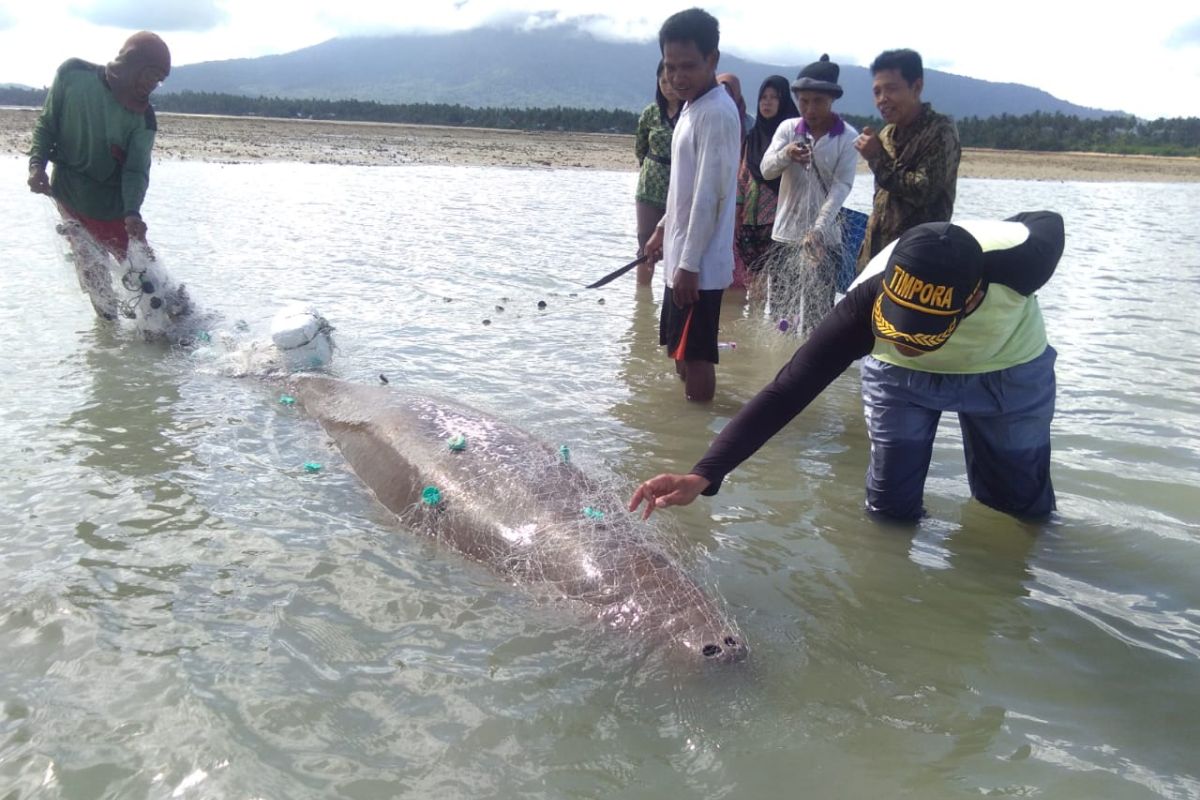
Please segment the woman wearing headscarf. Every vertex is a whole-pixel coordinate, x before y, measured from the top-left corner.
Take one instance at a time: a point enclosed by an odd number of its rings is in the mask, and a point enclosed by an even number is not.
[[[742,121],[742,134],[743,138],[753,125],[754,119],[748,112],[746,103],[742,92],[740,80],[734,73],[719,73],[717,77],[717,82],[724,87],[735,103]]]
[[[769,179],[764,177],[760,166],[777,130],[783,121],[798,118],[799,112],[790,95],[788,81],[784,76],[772,75],[763,82],[758,93],[757,114],[754,124],[747,134],[738,180],[738,227],[735,244],[739,262],[749,274],[741,276],[743,285],[756,273],[762,269],[764,255],[771,245],[780,185],[779,176]],[[739,276],[735,274],[734,285],[738,285]]]
[[[72,58],[60,65],[34,128],[27,183],[32,192],[52,196],[65,220],[79,224],[96,243],[119,259],[125,258],[130,238],[144,239],[147,228],[139,213],[147,190],[151,156],[157,125],[149,96],[170,73],[171,61],[167,45],[154,33],[143,31],[130,36],[114,60],[103,66]],[[92,292],[93,305],[101,316],[114,319],[116,308],[106,264],[76,258],[81,279]],[[52,176],[45,170],[50,163],[54,164]]]
[[[635,196],[637,217],[638,257],[642,256],[646,242],[664,215],[670,176],[672,136],[681,106],[677,95],[666,79],[663,63],[660,59],[657,71],[656,101],[645,108],[640,117],[635,136],[635,152],[640,168]],[[650,285],[655,265],[643,263],[638,266],[638,284]]]
[[[842,96],[844,90],[838,85],[839,67],[826,56],[804,68],[790,86],[801,116],[780,124],[760,164],[763,178],[780,180],[779,200],[772,238],[785,246],[773,251],[768,268],[772,307],[786,317],[800,313],[802,331],[809,332],[834,308],[836,267],[841,257],[841,232],[837,215],[852,188],[858,156],[853,144],[858,132],[831,109],[834,101]]]

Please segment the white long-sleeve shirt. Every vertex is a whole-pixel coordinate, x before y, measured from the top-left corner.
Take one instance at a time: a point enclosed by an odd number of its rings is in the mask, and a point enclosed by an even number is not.
[[[859,155],[853,145],[859,132],[839,118],[827,134],[818,139],[813,146],[813,166],[809,168],[791,161],[784,152],[787,146],[802,139],[807,128],[802,126],[803,118],[784,120],[779,126],[759,166],[765,179],[782,178],[772,237],[777,242],[800,243],[810,230],[820,230],[828,241],[837,241],[841,234],[835,228],[837,214],[852,189]],[[828,190],[827,196],[818,178],[818,171]]]
[[[663,225],[664,230],[663,251],[664,273],[668,286],[673,286],[675,270],[682,269],[699,273],[699,290],[726,289],[732,281],[737,180],[742,138],[741,120],[736,106],[723,86],[717,85],[706,93],[683,107],[673,135],[671,171]]]

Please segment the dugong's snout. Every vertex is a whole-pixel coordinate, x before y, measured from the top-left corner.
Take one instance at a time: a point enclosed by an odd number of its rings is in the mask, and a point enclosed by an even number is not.
[[[718,633],[714,636],[705,636],[695,639],[695,644],[689,643],[688,649],[700,656],[702,661],[718,663],[731,663],[745,660],[746,656],[750,655],[750,650],[739,632],[731,630]]]
[[[719,661],[741,661],[748,655],[748,649],[740,637],[731,634],[724,637],[719,644],[714,642],[707,643],[702,646],[700,652],[707,659]]]
[[[745,639],[718,602],[674,562],[658,551],[650,551],[650,555],[634,559],[634,568],[627,571],[640,577],[635,592],[609,607],[600,615],[613,627],[625,625],[652,635],[666,644],[676,657],[692,661],[729,663],[744,660],[749,652]]]
[[[678,619],[685,624],[677,628],[672,638],[677,648],[682,649],[689,657],[705,662],[731,663],[744,660],[748,655],[749,649],[743,636],[718,609],[712,606],[702,605],[692,609],[690,615],[682,615]]]

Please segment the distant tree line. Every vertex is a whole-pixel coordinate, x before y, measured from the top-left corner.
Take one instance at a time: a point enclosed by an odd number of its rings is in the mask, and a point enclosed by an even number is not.
[[[44,104],[44,100],[48,89],[28,89],[4,86],[0,88],[0,105],[9,106],[29,106],[40,107]]]
[[[370,101],[250,97],[215,93],[187,91],[154,96],[155,108],[167,112],[302,119],[380,122],[540,131],[634,133],[639,115],[628,111],[560,107],[546,108],[475,108],[459,105],[423,103],[387,104]],[[1025,115],[1002,115],[988,118],[970,117],[957,121],[961,142],[966,147],[1037,151],[1072,151],[1164,155],[1200,156],[1200,118],[1176,118],[1141,121],[1134,117],[1117,115],[1093,119],[1037,112]],[[0,88],[0,105],[40,106],[44,101],[46,89]],[[877,130],[884,125],[880,119],[847,115],[847,120],[859,129],[868,124]]]
[[[1200,156],[1200,118],[1161,118],[1149,122],[1131,116],[1113,115],[1098,119],[1082,119],[1057,113],[1034,112],[1026,115],[1005,114],[984,118],[974,116],[955,120],[963,147],[1009,150],[1061,152],[1090,152],[1176,156]],[[881,119],[846,115],[846,120],[859,129],[867,125],[879,130],[884,123]]]
[[[1185,156],[1200,156],[1200,117],[1161,119],[1143,122],[1134,117],[1115,115],[1093,120],[1083,120],[1070,116],[1037,112],[1023,116],[1004,115],[986,118],[971,117],[957,121],[961,141],[966,146],[1009,150],[1070,151]]]
[[[632,133],[636,127],[637,115],[629,111],[557,107],[547,108],[474,108],[460,105],[426,103],[386,104],[373,101],[306,99],[270,97],[248,97],[214,93],[186,91],[156,96],[154,102],[156,109],[171,112],[324,120],[381,122],[523,130],[548,130]]]
[[[474,108],[460,105],[423,103],[403,104],[385,104],[373,101],[251,97],[205,92],[184,91],[178,93],[156,94],[152,103],[157,111],[183,113],[301,119],[400,123],[459,127],[463,126],[511,130],[634,133],[639,115],[628,111],[558,107],[546,108]],[[43,105],[46,90],[0,88],[0,105]]]

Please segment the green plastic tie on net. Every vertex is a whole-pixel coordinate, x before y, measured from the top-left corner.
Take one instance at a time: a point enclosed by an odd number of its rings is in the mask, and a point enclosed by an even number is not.
[[[442,501],[442,495],[439,489],[433,486],[428,486],[423,489],[421,497],[422,503],[431,507],[439,505]]]
[[[569,464],[571,455],[568,446],[564,444],[559,446],[558,453],[563,464]]]
[[[318,462],[314,462],[310,461],[304,463],[303,467],[306,472],[313,473],[317,473],[323,468],[322,464]]]
[[[197,339],[205,343],[211,343],[211,336],[209,332],[205,331],[200,331],[197,335]]]
[[[467,446],[467,441],[465,436],[460,434],[449,439],[448,444],[449,449],[454,452],[460,452],[465,450]]]
[[[594,520],[601,520],[604,516],[604,512],[601,511],[592,507],[587,507],[583,509],[583,515],[588,518]]]
[[[279,399],[280,403],[285,406],[293,406],[296,402],[296,398],[292,396],[284,394]]]

